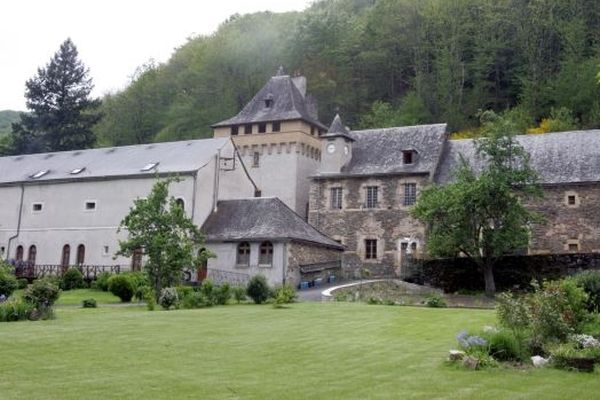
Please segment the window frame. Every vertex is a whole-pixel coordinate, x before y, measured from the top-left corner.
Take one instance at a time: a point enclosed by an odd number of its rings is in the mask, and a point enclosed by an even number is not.
[[[377,239],[364,239],[365,253],[365,260],[376,260],[378,259],[377,248]]]
[[[231,136],[235,136],[239,135],[239,126],[237,125],[232,125],[230,128],[230,134]]]
[[[84,211],[87,212],[95,212],[97,209],[98,204],[97,200],[90,199],[84,201]],[[90,205],[93,204],[93,207],[88,207],[88,205]]]
[[[259,246],[259,259],[258,264],[262,267],[272,267],[273,263],[273,259],[274,247],[271,241],[262,241]]]
[[[267,123],[265,122],[261,123],[258,123],[258,133],[266,133],[267,131]]]
[[[255,168],[259,168],[260,166],[260,153],[258,152],[253,152],[252,167]]]
[[[250,263],[251,251],[251,247],[249,242],[244,241],[239,243],[236,247],[236,267],[249,267]]]
[[[365,186],[365,200],[364,207],[368,209],[374,209],[379,208],[379,186],[373,185],[368,185],[370,186]]]
[[[281,122],[279,121],[275,121],[273,122],[272,123],[272,132],[280,132],[281,130]]]
[[[32,213],[34,213],[35,214],[43,212],[44,206],[44,202],[33,202],[32,205],[32,209],[31,207]],[[36,206],[39,206],[39,209],[36,209]]]
[[[407,182],[403,184],[403,192],[404,190],[402,205],[406,207],[412,206],[416,203],[417,193],[417,183],[413,182]]]
[[[330,187],[330,209],[337,210],[341,210],[343,207],[343,188],[340,186]]]
[[[252,134],[253,132],[253,125],[251,124],[245,124],[244,127],[244,134]]]

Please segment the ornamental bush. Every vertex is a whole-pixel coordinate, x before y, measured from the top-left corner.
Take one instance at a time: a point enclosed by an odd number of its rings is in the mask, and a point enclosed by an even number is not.
[[[271,291],[267,282],[266,278],[262,275],[254,275],[250,280],[247,286],[246,292],[248,296],[253,300],[255,304],[261,304],[265,302],[270,296]]]
[[[218,305],[226,305],[231,297],[231,288],[228,283],[224,283],[213,290],[213,304]]]
[[[18,289],[25,289],[28,285],[29,283],[27,279],[25,278],[20,278],[18,279],[17,280],[17,285]]]
[[[576,284],[584,290],[588,294],[588,299],[586,303],[588,311],[593,312],[600,312],[600,270],[589,270],[576,274],[573,278]]]
[[[79,269],[74,267],[70,267],[64,274],[62,278],[61,285],[61,289],[66,291],[74,289],[79,289],[85,287],[85,283],[83,277],[83,275]]]
[[[297,295],[295,290],[290,284],[285,284],[275,289],[273,306],[276,308],[282,308],[285,304],[289,304],[295,302]]]
[[[0,295],[4,295],[4,296],[8,297],[17,289],[18,285],[16,277],[13,275],[10,267],[1,265],[4,263],[0,262]]]
[[[441,295],[435,293],[427,296],[425,303],[428,307],[437,308],[443,308],[447,307],[447,304]]]
[[[133,280],[129,275],[125,274],[118,274],[110,277],[108,281],[109,291],[116,296],[119,297],[122,302],[130,302],[135,292],[135,288]]]
[[[163,309],[168,310],[172,308],[177,308],[179,301],[179,299],[176,288],[172,287],[162,288],[159,298],[159,303]]]
[[[111,274],[107,272],[100,272],[96,277],[95,281],[91,284],[92,289],[98,290],[106,292],[108,291],[108,281],[111,276]]]
[[[0,303],[0,322],[7,322],[23,320],[30,319],[34,313],[35,307],[31,304],[19,298],[16,298]]]
[[[87,299],[84,299],[82,302],[82,307],[85,308],[95,308],[97,307],[97,303],[95,299],[91,298]]]
[[[39,310],[52,307],[60,296],[61,291],[58,285],[47,279],[37,279],[29,286],[24,290],[23,299],[34,306]]]
[[[244,301],[246,300],[246,290],[244,287],[236,286],[232,288],[232,295],[237,304],[239,304]]]

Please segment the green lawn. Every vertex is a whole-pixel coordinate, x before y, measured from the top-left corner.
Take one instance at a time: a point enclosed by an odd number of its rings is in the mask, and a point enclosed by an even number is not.
[[[441,309],[363,305],[355,303],[300,303],[279,311],[270,306],[236,305],[197,310],[163,311],[150,312],[141,307],[108,307],[95,309],[59,308],[55,321],[0,323],[0,357],[3,366],[0,381],[0,398],[5,399],[187,399],[539,399],[594,399],[600,392],[600,373],[584,374],[549,369],[524,371],[505,369],[469,371],[447,365],[443,361],[449,348],[455,347],[455,334],[463,329],[477,329],[494,322],[494,312],[485,310]]]

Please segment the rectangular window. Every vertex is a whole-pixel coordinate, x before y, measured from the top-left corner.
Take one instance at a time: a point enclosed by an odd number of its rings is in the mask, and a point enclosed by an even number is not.
[[[272,125],[272,132],[280,132],[281,128],[281,123],[279,122],[273,122]]]
[[[413,152],[411,151],[403,151],[403,164],[412,164],[413,162]]]
[[[254,152],[253,155],[253,161],[252,166],[255,167],[259,167],[260,163],[260,153],[256,152]]]
[[[244,133],[247,134],[252,134],[252,124],[246,124],[244,127]]]
[[[43,208],[43,204],[41,203],[33,203],[32,206],[32,211],[37,212],[41,212]]]
[[[231,127],[231,135],[233,136],[238,135],[239,131],[239,127],[236,125],[232,126]]]
[[[342,188],[340,187],[335,187],[330,189],[330,193],[331,207],[333,209],[342,209]]]
[[[258,126],[258,133],[264,133],[266,132],[266,128],[267,124],[265,123],[259,123]]]
[[[366,200],[365,207],[368,208],[377,208],[378,206],[378,187],[376,186],[367,186],[366,189]]]
[[[569,195],[568,198],[568,205],[575,205],[576,203],[576,199],[575,195]]]
[[[377,240],[373,239],[366,239],[365,242],[365,259],[377,259]]]
[[[85,210],[91,211],[96,209],[96,202],[94,201],[86,201],[85,204]]]
[[[407,183],[405,184],[404,185],[404,198],[403,205],[405,206],[409,206],[415,204],[416,200],[416,183]]]
[[[311,126],[310,133],[310,134],[314,136],[315,132],[315,130],[314,126]]]

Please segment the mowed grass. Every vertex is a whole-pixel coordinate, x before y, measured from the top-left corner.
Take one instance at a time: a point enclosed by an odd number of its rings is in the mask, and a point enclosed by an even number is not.
[[[162,311],[149,312],[140,307],[110,307],[94,309],[58,308],[55,321],[0,323],[0,357],[3,367],[0,376],[0,399],[396,399],[598,399],[600,391],[600,374],[573,373],[551,369],[525,371],[502,368],[480,371],[468,371],[444,363],[448,349],[455,347],[455,335],[462,329],[477,329],[494,322],[494,312],[487,310],[439,309],[408,307],[374,306],[352,303],[299,303],[285,309],[275,309],[270,306],[236,305],[196,310]]]
[[[91,289],[77,289],[75,290],[62,291],[58,300],[56,303],[57,306],[69,306],[82,305],[83,300],[93,298],[97,301],[98,305],[107,304],[116,304],[120,303],[120,299],[116,296],[109,292],[105,292]],[[23,290],[18,290],[13,293],[12,297],[21,297],[23,293]]]

